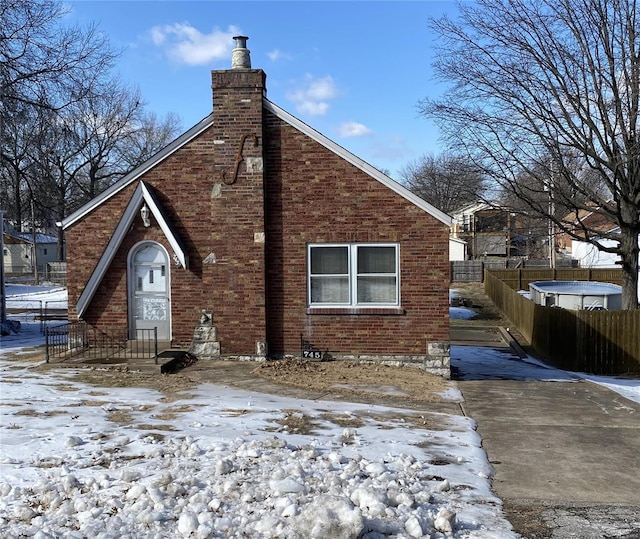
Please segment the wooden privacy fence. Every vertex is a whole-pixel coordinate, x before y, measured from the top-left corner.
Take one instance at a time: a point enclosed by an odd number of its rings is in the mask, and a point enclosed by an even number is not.
[[[622,285],[622,275],[620,269],[588,268],[560,268],[556,269],[544,268],[527,268],[525,269],[490,269],[491,274],[515,290],[529,290],[529,283],[537,281],[549,281],[553,280],[570,281],[597,281]]]
[[[640,310],[630,311],[576,311],[539,305],[518,293],[511,284],[501,279],[503,274],[518,270],[485,271],[485,292],[528,341],[540,357],[563,369],[602,375],[615,375],[640,372]],[[545,280],[528,275],[524,280]],[[522,270],[533,273],[537,270]],[[596,279],[601,280],[601,274]]]
[[[469,260],[465,261],[450,261],[451,281],[454,282],[482,282],[485,269],[497,269],[505,267],[505,262],[486,262],[482,260]]]
[[[551,272],[556,271],[561,272],[570,270],[574,261],[563,260],[562,262],[558,261],[558,270],[550,270],[548,261],[544,260],[525,260],[512,258],[497,260],[493,259],[487,260],[478,260],[450,261],[450,274],[452,282],[482,282],[484,277],[484,270],[502,270],[514,268],[510,271],[517,272],[519,267],[521,271],[529,271],[541,269],[542,273],[546,271]]]

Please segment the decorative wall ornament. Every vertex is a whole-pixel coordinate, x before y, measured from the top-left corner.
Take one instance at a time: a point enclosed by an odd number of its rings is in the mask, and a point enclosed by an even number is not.
[[[246,169],[248,173],[263,173],[263,157],[246,157],[245,159]]]
[[[203,264],[215,264],[217,260],[215,253],[212,252],[208,254],[203,261]]]
[[[266,357],[268,350],[268,345],[266,341],[256,341],[256,355],[262,357]]]
[[[235,159],[235,163],[233,173],[229,179],[227,176],[227,171],[222,171],[222,176],[223,182],[227,185],[231,185],[236,182],[239,171],[240,164],[244,161],[243,152],[245,141],[249,138],[253,138],[254,146],[257,147],[259,143],[259,140],[256,134],[249,133],[242,136]]]
[[[145,202],[140,210],[141,217],[143,221],[144,226],[146,227],[150,227],[150,211],[148,207]]]
[[[201,326],[212,326],[212,311],[204,310],[202,310],[199,322],[200,327]]]

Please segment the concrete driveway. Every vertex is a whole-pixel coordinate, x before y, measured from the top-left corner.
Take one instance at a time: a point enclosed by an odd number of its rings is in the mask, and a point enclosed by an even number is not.
[[[451,346],[452,370],[465,399],[463,406],[466,414],[476,420],[484,447],[495,470],[493,486],[495,492],[504,502],[505,513],[518,533],[529,539],[569,539],[640,538],[640,405],[592,382],[586,381],[573,374],[534,364],[503,344],[487,343],[484,347],[474,341],[473,345],[461,344]]]

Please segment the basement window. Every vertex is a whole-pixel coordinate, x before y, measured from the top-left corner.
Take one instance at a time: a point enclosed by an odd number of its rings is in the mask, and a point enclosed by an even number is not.
[[[399,246],[395,244],[309,244],[308,249],[308,305],[313,308],[386,308],[399,306]]]

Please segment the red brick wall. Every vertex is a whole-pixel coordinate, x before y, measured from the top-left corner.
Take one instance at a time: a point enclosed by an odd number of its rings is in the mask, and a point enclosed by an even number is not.
[[[425,355],[428,342],[448,343],[449,338],[448,289],[449,284],[448,227],[358,169],[266,111],[265,116],[265,178],[267,193],[267,225],[268,339],[271,353],[298,354],[300,349],[300,334],[322,350],[352,354]],[[317,242],[398,242],[400,246],[401,297],[402,315],[339,315],[307,314],[307,244]]]
[[[237,178],[234,174],[240,141],[245,134],[256,134],[258,141],[257,147],[252,136],[244,142],[243,159],[262,156],[262,97],[265,77],[261,70],[213,73],[215,112],[214,125],[139,178],[154,188],[163,212],[186,248],[189,262],[189,269],[170,268],[173,341],[177,345],[189,345],[202,310],[212,310],[214,324],[219,328],[222,354],[255,354],[256,342],[266,340],[264,282],[264,242],[259,239],[264,233],[264,203],[262,174],[260,170],[249,173],[244,162],[238,168]],[[69,303],[72,310],[138,183],[134,182],[69,229],[67,233],[69,272]],[[101,327],[127,326],[127,292],[126,269],[128,252],[137,242],[146,239],[160,242],[172,253],[170,247],[154,218],[150,228],[144,228],[138,216],[117,253],[109,271],[98,290],[84,317],[88,322]],[[213,253],[217,262],[203,265],[203,260]]]
[[[448,228],[375,180],[261,108],[265,76],[261,70],[212,72],[214,92],[214,125],[140,177],[155,190],[161,208],[186,249],[190,268],[170,268],[173,344],[188,346],[202,310],[212,311],[223,355],[253,355],[257,341],[268,341],[272,354],[299,353],[300,333],[319,347],[335,352],[401,355],[425,355],[427,342],[448,342]],[[404,315],[307,315],[306,248],[308,242],[350,242],[387,241],[400,243],[401,299]],[[136,187],[135,181],[67,230],[69,301],[71,311],[91,274]],[[157,240],[173,253],[157,223],[146,229],[137,216],[86,313],[85,320],[102,327],[127,327],[127,254],[141,240]],[[247,159],[264,156],[264,170],[247,171]],[[241,140],[245,137],[238,174],[234,175]],[[209,256],[215,263],[202,263]],[[261,240],[266,231],[266,244]]]

